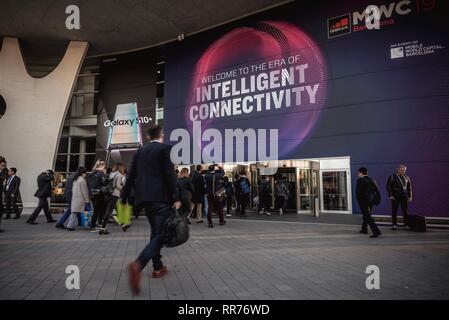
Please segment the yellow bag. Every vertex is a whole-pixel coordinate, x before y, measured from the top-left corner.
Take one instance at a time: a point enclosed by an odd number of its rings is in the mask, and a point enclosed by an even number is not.
[[[123,204],[119,199],[116,204],[116,208],[117,216],[118,220],[121,225],[125,225],[130,224],[132,211],[132,206],[128,204]]]

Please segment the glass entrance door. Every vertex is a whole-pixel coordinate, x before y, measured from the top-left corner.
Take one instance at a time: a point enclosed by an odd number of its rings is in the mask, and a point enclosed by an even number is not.
[[[339,171],[322,171],[321,174],[322,188],[322,192],[321,203],[322,211],[326,212],[334,212],[349,213],[349,198],[348,191],[349,171],[345,170]]]
[[[316,204],[315,199],[318,199],[319,195],[319,162],[313,161],[298,161],[297,174],[298,187],[297,212],[302,213],[313,214],[315,210]]]

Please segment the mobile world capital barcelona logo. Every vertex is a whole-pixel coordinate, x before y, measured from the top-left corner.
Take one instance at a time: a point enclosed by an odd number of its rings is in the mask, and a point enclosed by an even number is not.
[[[238,28],[231,31],[212,43],[197,62],[185,111],[185,120],[187,129],[177,129],[172,132],[172,138],[182,137],[193,134],[193,156],[202,153],[203,159],[195,158],[188,163],[196,163],[200,160],[214,162],[243,161],[232,157],[235,153],[230,149],[235,147],[238,154],[245,155],[245,161],[270,159],[269,151],[277,147],[280,155],[286,156],[306,138],[316,123],[325,102],[327,83],[327,71],[323,55],[317,45],[308,35],[292,24],[276,21],[263,21],[247,27]],[[250,142],[242,147],[248,151],[240,150],[241,145],[233,143],[232,138],[243,141],[242,136]],[[181,148],[182,143],[173,149]]]

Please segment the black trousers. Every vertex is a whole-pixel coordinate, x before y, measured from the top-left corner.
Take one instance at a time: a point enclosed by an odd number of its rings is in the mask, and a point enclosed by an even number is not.
[[[9,218],[10,218],[11,212],[11,208],[13,212],[17,217],[20,216],[19,211],[16,200],[18,198],[11,196],[11,194],[6,193],[5,196],[5,209],[6,217]]]
[[[51,221],[52,219],[47,198],[48,197],[39,197],[39,202],[37,207],[33,212],[29,218],[28,221],[35,221],[41,210],[44,210],[44,213],[47,219],[47,221]]]
[[[381,234],[381,233],[374,220],[371,215],[371,209],[368,205],[363,203],[359,203],[359,206],[361,210],[363,215],[363,219],[361,231],[366,232],[368,231],[368,226],[369,226],[373,234],[377,234],[377,235]]]
[[[407,222],[408,214],[408,198],[406,197],[395,197],[395,200],[391,200],[392,204],[392,221],[393,225],[397,225],[397,218],[399,206],[401,207],[403,217],[404,221],[404,226],[406,226],[408,221]]]
[[[96,225],[98,220],[98,224],[102,224],[106,209],[106,199],[105,194],[100,193],[93,196],[92,200],[93,204],[93,213],[91,223],[91,228],[95,228]]]
[[[135,219],[139,219],[138,218],[142,210],[142,206],[140,205],[138,205],[138,206],[134,204],[135,200],[135,198],[134,196],[130,196],[128,199],[128,203],[134,207],[132,209],[133,213],[133,217],[134,215]]]
[[[248,204],[250,200],[249,197],[250,197],[249,194],[247,195],[242,195],[238,196],[237,200],[239,204],[240,210],[240,215],[244,216],[245,214],[246,207]]]
[[[260,209],[266,209],[264,210],[269,211],[271,207],[271,195],[269,194],[261,194],[260,197]]]
[[[230,213],[232,209],[233,201],[233,195],[227,195],[226,201],[227,213],[227,214],[231,214]]]
[[[109,219],[112,213],[116,206],[117,200],[118,202],[119,197],[110,195],[112,196],[110,196],[107,197],[105,212],[105,214],[103,218],[102,227],[103,229],[106,228],[109,221]]]

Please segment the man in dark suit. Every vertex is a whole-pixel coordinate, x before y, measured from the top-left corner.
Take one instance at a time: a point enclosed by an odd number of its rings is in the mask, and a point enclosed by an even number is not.
[[[17,204],[17,200],[19,197],[20,193],[19,189],[21,180],[17,175],[16,177],[17,169],[13,167],[8,170],[8,178],[6,182],[5,189],[5,205],[6,219],[11,219],[11,208],[15,215],[14,219],[18,219],[20,216],[19,210]]]
[[[2,221],[4,208],[3,207],[3,198],[4,188],[4,184],[7,179],[7,168],[6,170],[7,165],[6,160],[2,157],[0,155],[0,232],[1,232],[5,231],[1,228],[2,226]]]
[[[47,198],[51,197],[52,186],[51,184],[54,179],[54,174],[52,170],[48,170],[43,172],[39,175],[37,179],[38,189],[34,196],[39,197],[39,202],[37,207],[29,218],[26,222],[30,224],[37,224],[36,219],[42,209],[44,210],[45,215],[47,219],[47,223],[52,223],[57,221],[52,219]]]
[[[167,273],[167,268],[162,264],[160,252],[162,247],[162,235],[163,227],[172,210],[172,206],[178,209],[181,205],[176,192],[176,184],[177,180],[175,172],[175,167],[170,158],[171,146],[163,144],[164,135],[160,126],[152,126],[148,132],[151,142],[140,148],[134,156],[130,172],[127,178],[122,198],[123,203],[127,202],[131,189],[134,188],[135,195],[134,204],[144,208],[151,227],[151,234],[150,241],[137,259],[128,266],[129,278],[133,294],[137,295],[140,291],[139,286],[141,272],[151,259],[153,263],[153,278],[158,278]]]
[[[356,186],[356,196],[358,203],[363,215],[363,219],[362,228],[359,232],[363,234],[368,234],[368,224],[373,234],[369,237],[375,238],[381,235],[380,231],[371,215],[372,205],[369,199],[371,199],[373,190],[372,190],[374,182],[368,175],[368,170],[364,167],[358,168],[358,178]]]
[[[219,224],[223,226],[226,222],[224,219],[223,210],[223,206],[216,194],[216,192],[223,188],[222,180],[225,174],[223,170],[216,165],[210,165],[207,172],[205,176],[207,197],[208,201],[208,208],[207,213],[208,227],[210,228],[214,227],[212,220],[212,213],[215,212],[219,215]]]

